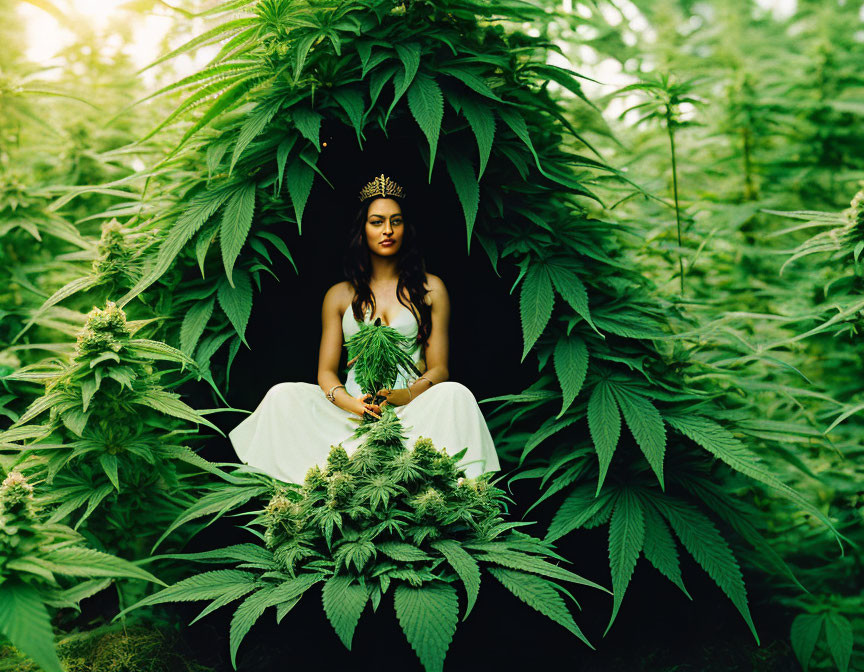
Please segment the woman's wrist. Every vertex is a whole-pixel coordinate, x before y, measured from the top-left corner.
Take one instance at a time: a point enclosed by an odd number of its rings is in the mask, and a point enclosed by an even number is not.
[[[335,390],[334,397],[334,403],[340,408],[347,411],[356,412],[357,410],[356,398],[348,393],[345,387],[342,387]]]
[[[412,399],[417,397],[420,394],[432,386],[433,383],[425,374],[414,380],[407,388]]]

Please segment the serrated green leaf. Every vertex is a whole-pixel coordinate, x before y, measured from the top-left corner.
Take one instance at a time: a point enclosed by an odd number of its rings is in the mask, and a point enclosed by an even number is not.
[[[218,40],[222,40],[228,35],[254,23],[255,19],[248,17],[232,20],[223,23],[188,41],[176,49],[160,57],[138,72],[139,74],[161,63],[176,57],[206,43]]]
[[[781,481],[769,471],[759,457],[748,449],[727,430],[713,420],[697,415],[676,415],[668,414],[663,417],[674,428],[700,445],[737,471],[775,489],[819,520],[836,534],[835,528],[825,514],[795,490]]]
[[[416,43],[394,45],[403,66],[402,72],[393,67],[392,74],[389,69],[382,73],[382,81],[377,85],[382,86],[395,72],[394,83],[394,97],[384,117],[384,124],[386,124],[392,111],[398,102],[412,84],[420,65],[421,47]],[[378,94],[372,96],[373,104]]]
[[[643,545],[645,530],[644,518],[640,501],[628,488],[620,491],[616,499],[609,526],[609,556],[613,590],[613,609],[604,636],[611,627],[617,615]]]
[[[543,332],[551,317],[554,304],[554,295],[551,282],[545,266],[536,264],[529,267],[522,285],[520,296],[520,315],[523,333],[524,345],[521,361],[523,361],[537,340]]]
[[[412,115],[428,141],[430,151],[428,179],[431,183],[431,178],[444,111],[443,95],[439,86],[433,78],[423,73],[418,73],[407,92],[408,105]]]
[[[99,455],[99,462],[115,489],[119,492],[120,488],[118,469],[118,460],[117,455],[105,452]]]
[[[541,168],[540,161],[530,137],[527,124],[521,113],[514,109],[505,107],[498,107],[496,110],[501,118],[510,129],[526,146],[534,159],[538,169]]]
[[[320,128],[323,117],[318,113],[304,106],[297,106],[292,109],[292,118],[297,129],[301,135],[313,143],[320,153]]]
[[[234,167],[246,148],[264,129],[278,111],[284,101],[280,96],[260,103],[248,114],[239,132],[229,167],[229,176],[233,171]]]
[[[182,322],[180,332],[180,349],[191,357],[194,352],[195,348],[209,321],[213,311],[215,301],[215,297],[211,297],[207,300],[203,301],[199,301],[193,304],[186,313]]]
[[[158,251],[156,261],[152,268],[122,297],[117,302],[118,306],[122,307],[165,273],[179,253],[190,239],[202,226],[236,190],[236,185],[231,185],[202,193],[193,198],[185,211],[172,227]]]
[[[97,577],[134,578],[166,585],[150,573],[127,560],[93,549],[82,547],[65,547],[42,553],[41,559],[51,571],[59,575],[91,578]]]
[[[230,624],[229,637],[230,656],[232,665],[236,671],[236,654],[242,641],[251,628],[264,612],[271,604],[271,595],[275,589],[269,585],[262,588],[245,598],[234,613]]]
[[[612,387],[627,425],[648,462],[658,479],[661,489],[664,488],[663,465],[666,443],[665,426],[658,410],[648,399],[625,388],[617,385]]]
[[[740,568],[730,548],[711,520],[698,510],[686,503],[666,497],[652,500],[659,510],[669,522],[673,530],[687,550],[729,598],[741,614],[758,644],[759,640],[749,609],[747,594]]]
[[[245,270],[237,269],[234,274],[234,287],[230,286],[226,278],[220,283],[217,293],[217,299],[221,308],[245,345],[249,346],[245,339],[245,330],[251,315],[253,297],[251,279]]]
[[[583,340],[575,336],[560,338],[556,345],[553,357],[554,368],[562,391],[562,407],[556,417],[560,417],[568,409],[580,392],[586,376],[588,364],[588,350]]]
[[[589,399],[587,414],[589,429],[597,454],[599,463],[599,472],[597,490],[599,494],[619,441],[621,432],[621,416],[610,384],[602,379],[595,387]]]
[[[804,672],[808,672],[810,660],[821,632],[824,619],[824,615],[799,614],[793,621],[791,628],[791,642],[793,650]]]
[[[287,258],[296,272],[299,273],[299,272],[291,254],[283,240],[274,234],[267,232],[259,232],[258,235],[263,238],[271,242],[281,254]]]
[[[93,397],[93,396],[100,387],[102,378],[87,378],[81,382],[82,402],[82,410],[86,412]]]
[[[220,230],[220,241],[223,263],[229,284],[233,285],[232,270],[250,230],[254,213],[256,188],[254,182],[246,182],[233,196],[224,207]]]
[[[594,648],[588,641],[574,621],[562,598],[554,584],[540,577],[515,570],[498,567],[493,567],[487,569],[508,590],[527,605],[543,614],[569,631],[590,647]]]
[[[475,222],[479,206],[479,186],[473,168],[466,156],[453,156],[449,154],[446,157],[446,166],[461,204],[465,218],[467,238],[467,250],[470,254],[470,245]]]
[[[377,545],[378,550],[393,559],[401,562],[431,560],[429,555],[412,544],[400,542],[384,542]]]
[[[204,267],[207,253],[212,243],[215,242],[217,232],[221,223],[218,221],[211,221],[196,234],[195,241],[195,254],[201,274],[202,278],[206,277]]]
[[[609,501],[612,493],[607,493],[597,496],[593,493],[594,488],[587,484],[574,489],[565,499],[554,515],[545,538],[546,541],[554,541],[580,527],[588,520],[602,509]]]
[[[495,134],[495,117],[491,109],[469,97],[465,97],[462,101],[462,113],[467,120],[473,132],[477,142],[479,158],[478,182],[482,177],[490,156]]]
[[[539,557],[507,548],[492,550],[490,549],[477,558],[482,561],[500,565],[509,568],[536,574],[550,578],[571,582],[591,587],[608,592],[610,592],[598,584],[557,565],[550,563]]]
[[[190,626],[209,614],[224,606],[245,596],[257,588],[259,586],[253,580],[246,584],[239,584],[226,588],[225,592],[209,604],[193,619],[188,624]]]
[[[220,429],[189,406],[180,400],[176,394],[167,392],[163,390],[151,389],[130,400],[133,403],[147,406],[162,413],[196,423],[204,424],[222,433]]]
[[[683,583],[678,554],[674,539],[671,532],[661,516],[652,506],[645,506],[643,510],[645,521],[645,531],[643,547],[642,551],[646,559],[660,572],[682,590],[687,597],[691,598]]]
[[[829,613],[825,620],[825,627],[827,644],[832,657],[840,672],[848,672],[853,649],[853,634],[852,627],[848,619],[837,613]]]
[[[345,647],[350,651],[354,632],[368,598],[368,591],[357,582],[346,576],[333,576],[323,585],[322,596],[323,608],[331,624]]]
[[[362,148],[363,132],[363,123],[365,107],[364,100],[362,94],[358,91],[347,89],[340,89],[333,92],[333,96],[345,112],[356,133],[358,143]]]
[[[287,159],[298,138],[297,134],[291,134],[281,141],[277,148],[276,156],[277,166],[277,177],[274,186],[274,195],[278,196],[282,188],[285,169]]]
[[[591,316],[588,303],[588,295],[584,285],[575,272],[559,266],[549,265],[548,271],[556,290],[569,305],[588,323],[592,324]]]
[[[0,584],[0,633],[18,649],[30,658],[46,672],[65,672],[61,663],[55,649],[54,635],[48,612],[35,588],[12,579]]]
[[[285,178],[298,226],[298,233],[302,233],[302,216],[314,183],[314,170],[304,161],[296,156],[287,166]]]
[[[465,586],[467,598],[465,613],[462,620],[465,620],[476,602],[478,596],[481,579],[479,566],[470,553],[464,550],[458,542],[451,540],[439,540],[430,545],[440,552],[460,578]]]
[[[405,635],[427,672],[442,672],[444,660],[458,622],[458,599],[456,590],[449,584],[434,582],[419,588],[402,585],[397,586],[394,593],[394,604],[397,617]]]
[[[492,90],[481,75],[466,69],[455,67],[439,66],[439,72],[449,75],[459,80],[475,92],[498,102],[504,102]]]

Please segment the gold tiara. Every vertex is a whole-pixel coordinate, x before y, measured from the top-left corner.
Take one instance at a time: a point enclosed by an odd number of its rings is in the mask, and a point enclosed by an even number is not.
[[[375,178],[363,187],[358,197],[362,201],[374,196],[383,197],[394,196],[400,198],[405,198],[405,192],[403,188],[388,177],[383,174]]]

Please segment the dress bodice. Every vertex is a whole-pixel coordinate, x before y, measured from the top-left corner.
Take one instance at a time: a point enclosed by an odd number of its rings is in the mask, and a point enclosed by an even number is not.
[[[418,325],[413,313],[405,306],[400,303],[401,311],[390,326],[395,328],[401,333],[407,336],[416,338],[419,330]],[[352,307],[349,303],[342,317],[343,343],[359,331],[359,328],[353,314]],[[364,315],[364,323],[371,323],[371,307],[367,306]]]
[[[410,353],[416,366],[423,356],[422,348],[416,338],[419,331],[419,326],[413,312],[405,306],[400,304],[402,309],[390,325],[404,335],[414,339],[414,348]],[[353,314],[352,306],[349,304],[342,317],[343,344],[360,330]],[[347,369],[346,390],[353,396],[359,395],[361,391],[357,382],[353,366]],[[401,373],[394,385],[394,389],[404,387],[408,384],[408,379]],[[367,306],[364,316],[364,323],[371,323],[371,307]]]

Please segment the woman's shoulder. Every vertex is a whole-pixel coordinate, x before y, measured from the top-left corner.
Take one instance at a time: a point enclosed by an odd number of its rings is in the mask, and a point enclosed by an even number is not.
[[[344,311],[351,302],[353,298],[354,292],[353,288],[350,282],[346,280],[332,285],[327,291],[324,298],[324,305]]]
[[[442,279],[438,276],[431,273],[426,273],[426,279],[425,284],[428,289],[425,299],[427,304],[432,305],[438,297],[447,297],[447,289]]]
[[[438,276],[434,274],[427,272],[425,284],[429,287],[430,291],[433,291],[437,289],[443,289],[445,288],[443,280]]]

